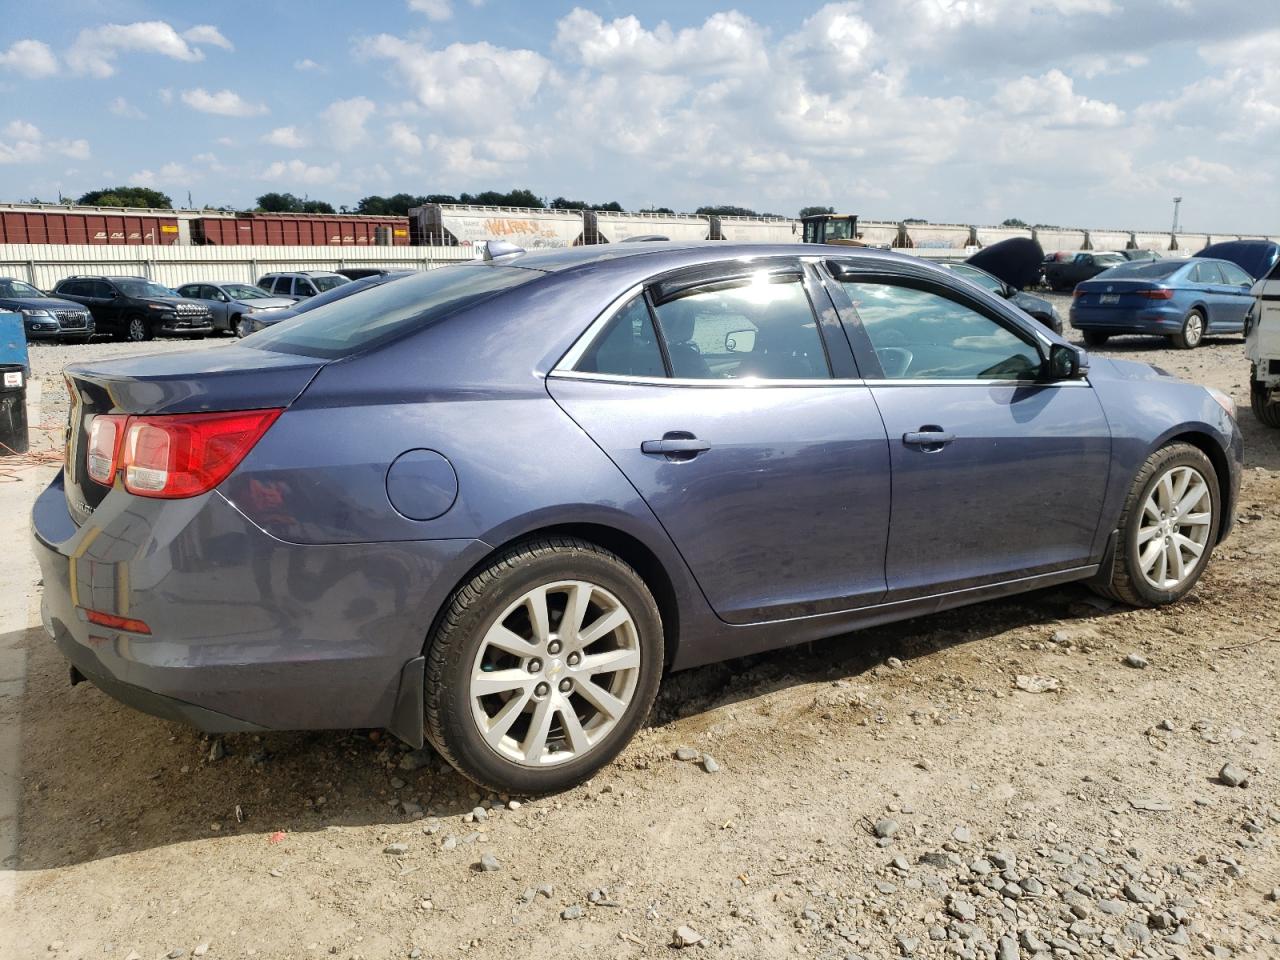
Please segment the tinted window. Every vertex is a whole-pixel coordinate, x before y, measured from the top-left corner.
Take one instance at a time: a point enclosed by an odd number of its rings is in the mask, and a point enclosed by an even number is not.
[[[293,278],[293,295],[304,297],[314,296],[317,292],[311,282],[305,278],[299,277]]]
[[[251,346],[330,358],[344,356],[438,321],[451,314],[477,304],[497,294],[544,276],[540,272],[518,268],[460,265],[419,273],[373,286],[357,295],[335,300],[255,334]]]
[[[102,298],[111,298],[116,289],[108,282],[101,280],[88,282],[89,295],[93,297]]]
[[[66,280],[55,286],[55,293],[75,296],[80,295],[84,295],[82,281]]]
[[[1195,282],[1210,284],[1222,284],[1225,282],[1216,264],[1207,262],[1203,262],[1197,265],[1196,272]]]
[[[1038,375],[1042,361],[1038,350],[990,318],[962,304],[928,291],[882,283],[846,281],[844,285],[889,379],[1033,379]]]
[[[117,281],[117,285],[124,294],[130,297],[143,298],[159,298],[170,297],[174,296],[174,291],[157,283],[144,280],[130,280]]]
[[[1239,286],[1252,286],[1254,281],[1244,270],[1234,264],[1224,262],[1217,265],[1223,274],[1226,283]]]
[[[756,278],[697,288],[682,293],[658,306],[656,311],[674,377],[701,379],[736,378],[787,379],[829,379],[831,374],[811,307],[799,277],[771,277],[762,274]]]
[[[1003,283],[993,276],[980,269],[963,264],[948,265],[950,269],[965,279],[977,284],[992,292],[999,293],[1003,290]]]
[[[637,296],[617,312],[576,366],[579,371],[633,376],[666,377],[666,372],[650,314],[643,296]]]

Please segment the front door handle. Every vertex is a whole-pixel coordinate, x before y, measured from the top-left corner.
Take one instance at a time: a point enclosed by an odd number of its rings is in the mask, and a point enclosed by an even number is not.
[[[904,433],[902,439],[904,444],[918,447],[926,451],[933,451],[940,450],[955,439],[954,434],[934,425],[922,426],[919,431]]]
[[[643,454],[662,455],[671,460],[688,460],[710,449],[710,445],[690,433],[677,431],[666,432],[662,440],[649,440],[641,442],[641,450]]]

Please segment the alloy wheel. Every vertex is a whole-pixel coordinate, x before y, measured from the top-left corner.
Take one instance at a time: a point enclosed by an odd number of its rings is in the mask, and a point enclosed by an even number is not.
[[[1193,311],[1187,318],[1184,328],[1184,339],[1188,346],[1197,346],[1203,337],[1204,329],[1204,322],[1201,316],[1198,312]]]
[[[1152,586],[1161,591],[1175,590],[1195,571],[1207,547],[1212,521],[1213,502],[1208,483],[1200,472],[1191,466],[1179,465],[1169,469],[1156,480],[1144,502],[1137,532],[1138,565],[1143,577]]]
[[[135,342],[140,342],[146,340],[146,325],[144,320],[138,317],[130,318],[128,329],[128,339]]]
[[[606,739],[627,712],[639,681],[641,661],[639,635],[632,615],[615,595],[598,585],[577,579],[542,584],[526,592],[499,616],[485,634],[473,662],[469,690],[472,717],[483,740],[500,756],[523,766],[543,767],[581,758]]]

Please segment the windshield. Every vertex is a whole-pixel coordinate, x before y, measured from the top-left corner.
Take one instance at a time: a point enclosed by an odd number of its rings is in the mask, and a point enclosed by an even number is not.
[[[244,284],[226,284],[221,288],[227,295],[233,299],[240,300],[248,300],[262,298],[267,298],[271,296],[261,289],[255,286]]]
[[[1102,273],[1098,279],[1107,279],[1119,277],[1131,277],[1149,279],[1167,278],[1187,264],[1184,260],[1166,260],[1165,261],[1125,262]]]
[[[311,281],[320,292],[328,291],[350,282],[347,278],[337,275],[329,276],[310,276]]]
[[[852,221],[848,219],[833,219],[826,222],[825,238],[827,242],[837,239],[855,239],[852,233]]]
[[[0,296],[12,298],[43,298],[44,294],[33,286],[16,280],[0,279]]]
[[[316,305],[322,297],[313,298],[299,314],[254,335],[247,345],[326,358],[342,357],[432,323],[501,292],[542,277],[542,272],[501,266],[458,265],[392,278],[370,279],[349,295],[334,290],[330,301]]]
[[[179,296],[174,290],[153,282],[142,280],[123,280],[115,282],[119,289],[128,296],[138,298],[169,298]]]

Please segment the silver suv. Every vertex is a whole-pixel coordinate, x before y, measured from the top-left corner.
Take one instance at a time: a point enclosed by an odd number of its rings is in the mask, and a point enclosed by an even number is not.
[[[257,285],[264,290],[277,296],[288,296],[298,299],[305,299],[327,291],[350,281],[347,277],[328,271],[297,271],[291,272],[269,273],[260,278]]]

